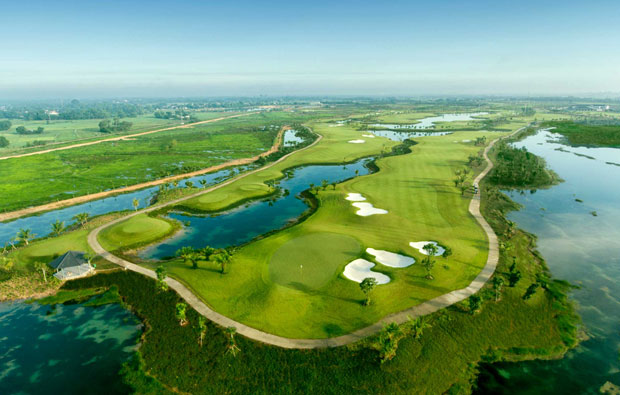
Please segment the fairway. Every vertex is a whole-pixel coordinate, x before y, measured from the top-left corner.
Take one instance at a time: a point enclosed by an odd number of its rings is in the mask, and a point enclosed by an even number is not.
[[[342,263],[352,260],[361,252],[361,246],[357,240],[350,236],[331,233],[313,233],[290,240],[279,248],[270,259],[269,266],[270,279],[275,283],[300,290],[315,290],[324,286],[337,275],[338,269],[342,269]]]

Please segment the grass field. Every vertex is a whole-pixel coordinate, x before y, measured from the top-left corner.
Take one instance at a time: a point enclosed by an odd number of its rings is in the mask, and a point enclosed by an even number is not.
[[[12,124],[11,129],[4,131],[0,131],[0,136],[6,137],[9,141],[9,146],[0,148],[0,155],[7,155],[16,151],[21,151],[25,149],[29,152],[65,145],[71,142],[97,140],[122,135],[135,133],[169,127],[182,124],[180,120],[155,118],[152,114],[146,114],[131,118],[122,118],[123,121],[132,122],[131,130],[120,133],[100,133],[98,124],[103,119],[68,120],[36,121],[10,120]],[[192,115],[200,121],[236,114],[232,112],[197,112]],[[37,135],[20,135],[14,132],[18,126],[23,126],[30,130],[40,127],[44,127],[44,133]],[[26,145],[34,140],[45,141],[45,145],[26,148]]]
[[[486,260],[487,242],[484,233],[467,211],[470,195],[463,196],[453,185],[454,170],[465,167],[468,155],[476,153],[481,148],[459,141],[482,136],[492,139],[502,134],[490,132],[461,132],[445,136],[421,138],[410,154],[379,159],[380,172],[354,179],[319,193],[320,208],[314,215],[300,224],[243,247],[236,252],[227,275],[218,274],[213,263],[203,261],[195,271],[182,261],[166,263],[169,273],[183,281],[217,311],[254,327],[288,337],[331,337],[374,323],[389,313],[399,311],[455,289],[465,287],[476,276]],[[347,126],[331,127],[325,124],[312,125],[324,138],[317,146],[296,154],[279,164],[210,193],[209,210],[227,207],[246,195],[237,193],[245,187],[280,177],[284,169],[306,163],[340,163],[389,149],[397,143],[382,138],[368,139],[365,144],[349,144],[349,140],[360,137],[361,132]],[[341,276],[342,269],[352,259],[365,256],[363,252],[368,247],[383,249],[412,256],[419,262],[405,270],[378,265],[372,269],[391,276],[392,282],[377,287],[373,294],[373,303],[369,308],[361,305],[363,297],[357,284]],[[410,241],[435,240],[451,248],[454,253],[449,259],[438,258],[432,281],[424,278],[426,273],[420,262],[424,256],[409,246]],[[364,217],[355,215],[356,210],[344,198],[348,192],[362,193],[375,206],[390,211],[387,215]],[[184,207],[204,209],[206,204],[199,197],[183,203]]]
[[[216,123],[162,132],[121,141],[106,142],[90,146],[26,157],[9,159],[0,162],[0,210],[11,210],[139,183],[157,179],[167,175],[177,174],[208,167],[235,159],[254,156],[270,148],[277,133],[277,129],[261,130],[257,128],[280,122],[288,117],[277,113],[271,113],[226,120]]]

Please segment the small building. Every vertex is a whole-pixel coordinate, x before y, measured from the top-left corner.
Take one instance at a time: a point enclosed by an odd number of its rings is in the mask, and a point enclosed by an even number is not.
[[[58,257],[48,264],[55,270],[54,276],[60,280],[65,280],[83,277],[91,273],[94,269],[86,257],[84,252],[74,251],[69,251]]]

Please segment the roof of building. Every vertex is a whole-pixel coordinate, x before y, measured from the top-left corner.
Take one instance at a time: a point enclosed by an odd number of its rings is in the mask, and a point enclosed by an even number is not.
[[[85,258],[85,253],[77,251],[69,251],[64,254],[58,257],[48,264],[55,269],[62,269],[72,267],[76,267],[88,262]]]

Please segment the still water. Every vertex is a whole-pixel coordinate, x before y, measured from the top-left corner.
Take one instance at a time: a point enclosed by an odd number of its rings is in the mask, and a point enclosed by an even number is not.
[[[131,313],[117,304],[94,307],[86,307],[79,305],[67,305],[45,306],[35,303],[29,304],[19,301],[0,303],[0,394],[116,394],[127,393],[128,389],[122,384],[119,374],[122,363],[128,360],[135,350],[141,325]]]
[[[434,127],[436,123],[444,122],[467,121],[475,120],[476,117],[488,114],[487,112],[477,112],[475,113],[445,114],[438,116],[424,118],[420,119],[414,124],[390,124],[384,123],[372,124],[368,126],[377,128],[396,129],[426,129]]]
[[[351,164],[344,165],[314,165],[295,168],[290,174],[280,181],[279,186],[283,190],[287,190],[288,194],[280,196],[274,201],[268,199],[254,202],[216,215],[196,215],[174,212],[168,216],[183,223],[189,222],[189,226],[185,226],[179,234],[158,244],[148,247],[141,252],[140,256],[147,259],[162,259],[173,256],[177,250],[184,246],[199,248],[207,246],[218,248],[242,244],[249,241],[258,236],[283,227],[288,223],[295,220],[307,210],[309,206],[298,196],[301,192],[309,188],[310,183],[320,187],[322,180],[338,183],[355,176],[367,174],[371,171],[364,165],[370,160],[363,159]]]
[[[572,292],[570,297],[578,303],[578,309],[590,338],[571,351],[562,360],[495,364],[483,367],[479,381],[479,393],[519,393],[597,394],[606,381],[620,386],[620,165],[620,149],[573,147],[562,144],[557,135],[544,130],[516,144],[546,159],[548,165],[565,181],[557,186],[531,194],[509,193],[513,200],[523,205],[522,209],[508,216],[520,227],[538,236],[538,247],[555,277],[580,285],[581,289]]]

